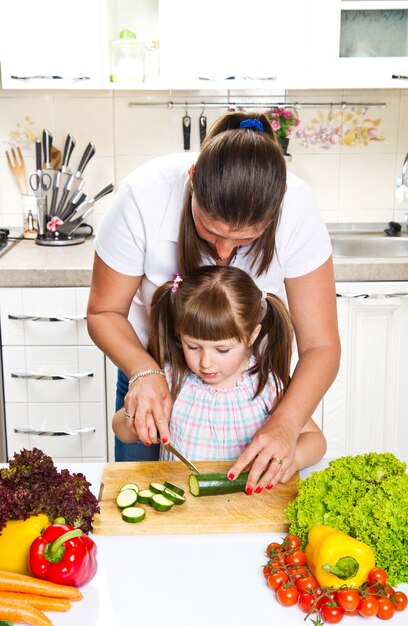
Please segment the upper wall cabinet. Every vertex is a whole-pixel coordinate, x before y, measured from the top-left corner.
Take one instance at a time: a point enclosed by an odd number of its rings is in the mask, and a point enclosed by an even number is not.
[[[14,0],[7,2],[2,2],[0,6],[0,56],[3,88],[20,89],[99,88],[103,86],[105,11],[100,11],[103,4],[97,0],[72,0],[68,3],[63,3],[52,0]]]
[[[323,88],[408,88],[408,2],[400,0],[312,0],[311,39],[311,56],[313,60],[310,76],[311,82],[316,86]]]

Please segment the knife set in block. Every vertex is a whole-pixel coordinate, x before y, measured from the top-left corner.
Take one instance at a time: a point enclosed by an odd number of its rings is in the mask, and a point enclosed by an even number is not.
[[[37,206],[38,220],[38,232],[36,243],[40,245],[55,246],[62,246],[82,243],[87,235],[92,234],[92,226],[85,224],[85,220],[94,209],[95,202],[113,191],[114,185],[110,184],[93,196],[83,191],[85,183],[83,176],[84,170],[95,153],[95,145],[91,142],[87,145],[79,162],[76,172],[72,171],[69,164],[75,145],[75,141],[71,134],[67,135],[64,148],[61,169],[54,169],[50,162],[53,137],[49,131],[44,130],[42,140],[36,139],[36,170],[30,177],[30,184],[35,193]]]

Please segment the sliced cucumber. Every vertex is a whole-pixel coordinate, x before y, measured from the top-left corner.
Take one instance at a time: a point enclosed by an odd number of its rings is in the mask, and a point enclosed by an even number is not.
[[[182,496],[183,496],[185,492],[184,489],[181,488],[169,482],[165,481],[164,484],[164,486],[172,491],[181,495]]]
[[[163,495],[167,498],[173,502],[178,505],[184,504],[186,500],[185,497],[167,488],[165,488],[163,492]]]
[[[150,500],[153,495],[155,495],[153,491],[149,489],[144,489],[138,492],[137,496],[138,502],[143,503],[150,503]]]
[[[161,512],[169,511],[175,503],[160,493],[155,493],[157,494],[153,494],[150,500],[152,507]]]
[[[151,482],[149,486],[149,489],[155,493],[163,493],[166,488],[164,484],[159,483]]]
[[[126,490],[129,489],[133,489],[137,494],[140,490],[140,487],[135,483],[128,483],[121,487],[120,491]]]
[[[216,495],[223,494],[227,494],[245,491],[245,488],[248,476],[248,471],[240,474],[235,480],[229,480],[226,474],[220,473],[198,474],[191,474],[189,477],[189,483],[190,493],[194,496]]]
[[[144,520],[146,513],[144,508],[137,506],[130,506],[132,507],[127,507],[122,510],[122,519],[129,523],[138,523]]]
[[[121,509],[128,507],[132,507],[138,500],[138,496],[137,492],[133,489],[126,489],[120,491],[116,498],[116,502],[117,506]]]

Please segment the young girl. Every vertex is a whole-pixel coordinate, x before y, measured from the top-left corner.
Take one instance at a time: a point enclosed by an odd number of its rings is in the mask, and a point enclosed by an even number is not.
[[[184,279],[178,274],[169,282],[157,289],[152,300],[149,334],[149,351],[163,369],[171,391],[173,403],[170,425],[171,443],[191,460],[235,460],[267,421],[273,418],[273,411],[289,383],[293,333],[290,317],[284,304],[275,296],[262,293],[247,273],[233,266],[206,266],[200,268],[192,275]],[[298,438],[294,461],[279,478],[285,483],[297,470],[317,462],[326,450],[326,440],[313,420],[309,419]],[[117,437],[125,443],[132,443],[138,440],[134,419],[126,414],[123,407],[113,418],[113,429]],[[173,460],[173,456],[162,447],[160,460]],[[280,465],[281,460],[276,458],[271,461]]]

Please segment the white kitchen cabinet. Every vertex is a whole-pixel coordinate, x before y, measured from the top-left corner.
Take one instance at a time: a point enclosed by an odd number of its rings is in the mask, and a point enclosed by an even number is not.
[[[38,447],[58,461],[107,461],[107,440],[105,374],[105,356],[92,342],[86,329],[86,310],[89,288],[76,288],[4,288],[0,290],[0,304],[4,393],[8,457],[22,448]]]
[[[310,87],[325,88],[408,88],[408,2],[403,0],[325,0],[312,0],[312,8],[309,79]]]
[[[0,3],[0,56],[3,88],[14,89],[82,89],[102,88],[106,65],[106,16],[105,3],[98,0],[72,0],[65,4],[51,0],[41,0],[37,2],[30,0],[15,0]]]
[[[342,349],[341,363],[338,377],[323,399],[323,430],[328,441],[327,456],[331,458],[346,454],[352,455],[372,451],[389,451],[400,457],[406,455],[408,436],[407,403],[408,369],[408,282],[403,282],[337,283],[339,327]]]

